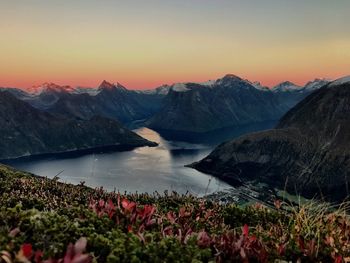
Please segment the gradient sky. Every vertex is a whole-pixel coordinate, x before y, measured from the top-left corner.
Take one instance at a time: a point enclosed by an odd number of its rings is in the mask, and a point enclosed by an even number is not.
[[[300,84],[317,77],[336,78],[350,73],[350,0],[344,0],[214,0],[129,0],[125,1],[109,0],[0,0],[0,86],[29,87],[46,82],[71,85],[96,86],[104,79],[114,82],[119,82],[130,88],[150,88],[166,83],[193,81],[204,81],[221,77],[229,72],[270,86],[284,80],[290,80]]]

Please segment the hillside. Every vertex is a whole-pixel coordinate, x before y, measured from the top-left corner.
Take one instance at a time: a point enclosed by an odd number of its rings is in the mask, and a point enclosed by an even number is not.
[[[331,211],[324,204],[311,204],[286,210],[287,204],[276,200],[276,209],[268,209],[258,204],[250,207],[240,208],[233,204],[222,205],[187,195],[170,194],[156,195],[141,194],[123,195],[115,192],[107,193],[100,189],[94,190],[83,185],[75,186],[17,171],[5,166],[0,165],[0,218],[1,222],[0,233],[0,261],[5,262],[53,262],[195,262],[275,262],[276,259],[297,262],[345,262],[350,255],[350,246],[347,234],[350,230],[350,223],[342,209]]]
[[[30,155],[71,151],[80,150],[89,150],[100,147],[112,147],[116,148],[125,147],[150,146],[155,146],[155,144],[126,129],[116,121],[100,117],[94,117],[89,120],[78,120],[61,117],[57,117],[45,112],[43,112],[16,98],[8,92],[0,92],[0,131],[1,135],[0,144],[0,159],[13,158]]]
[[[246,135],[218,146],[211,154],[201,161],[191,166],[204,172],[216,175],[226,180],[238,180],[243,182],[253,180],[265,182],[275,187],[284,188],[291,192],[298,193],[310,197],[318,196],[335,201],[340,201],[349,196],[350,162],[350,82],[344,83],[336,81],[313,93],[301,102],[283,117],[275,129]]]

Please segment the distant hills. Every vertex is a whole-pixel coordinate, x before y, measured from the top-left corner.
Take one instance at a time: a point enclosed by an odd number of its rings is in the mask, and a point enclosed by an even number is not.
[[[217,176],[232,183],[254,181],[264,182],[276,187],[285,188],[290,192],[298,193],[310,197],[316,196],[323,197],[329,200],[341,200],[350,195],[350,84],[350,77],[346,77],[327,84],[307,97],[285,114],[279,122],[275,129],[249,134],[222,144],[215,149],[210,155],[197,163],[190,165],[198,170]]]
[[[26,102],[17,98],[7,90],[0,93],[0,159],[6,159],[39,154],[67,152],[67,151],[88,150],[95,148],[101,148],[108,147],[112,149],[117,149],[141,146],[156,146],[156,144],[145,139],[123,127],[119,122],[99,116],[95,116],[88,120],[81,120],[54,115],[50,113],[39,110],[33,107]]]

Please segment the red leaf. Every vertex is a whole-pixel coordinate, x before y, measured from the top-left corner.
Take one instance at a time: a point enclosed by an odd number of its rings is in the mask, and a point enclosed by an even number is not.
[[[123,199],[121,203],[123,208],[126,209],[124,208],[128,207],[129,203],[130,202],[126,199]]]
[[[100,208],[104,207],[105,203],[105,201],[101,199],[99,202],[99,204]]]
[[[116,209],[116,208],[111,199],[110,200],[109,198],[107,207],[108,209],[108,214],[109,218],[112,218],[114,216]]]
[[[71,263],[71,261],[74,255],[74,248],[73,244],[70,243],[67,248],[63,261],[65,263]]]
[[[168,212],[167,214],[167,218],[170,222],[172,224],[176,223],[175,222],[175,218],[173,212]]]
[[[342,256],[338,256],[336,257],[334,262],[337,263],[342,263],[343,261]]]
[[[305,250],[305,246],[304,239],[303,238],[299,236],[298,240],[299,246],[299,247],[303,252]]]
[[[23,254],[26,258],[30,258],[32,254],[32,245],[28,243],[26,243],[22,245],[21,249],[23,253]]]
[[[41,250],[37,250],[35,253],[34,260],[34,262],[38,263],[42,262],[43,252]]]
[[[126,199],[123,199],[122,203],[122,207],[126,210],[130,212],[131,211],[132,211],[135,206],[136,208],[136,203],[132,202],[130,202]]]
[[[186,210],[185,207],[181,207],[179,210],[179,215],[180,217],[184,217],[186,213],[185,214]]]
[[[198,246],[202,247],[206,247],[210,246],[211,240],[207,233],[204,231],[202,231],[198,234],[197,241]]]
[[[74,257],[71,262],[74,263],[87,263],[91,262],[91,259],[89,255],[87,254],[80,254],[82,255],[78,255],[74,256]]]
[[[249,234],[249,228],[247,224],[246,223],[243,227],[243,230],[242,231],[244,236],[248,236]]]
[[[278,251],[279,255],[283,256],[285,252],[285,245],[284,244],[280,244],[278,248]]]

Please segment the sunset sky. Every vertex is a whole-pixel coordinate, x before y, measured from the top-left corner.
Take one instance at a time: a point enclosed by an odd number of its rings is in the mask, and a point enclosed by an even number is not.
[[[166,83],[193,81],[204,81],[218,78],[230,73],[271,86],[286,79],[301,84],[308,80],[318,77],[335,78],[350,74],[350,0],[344,0],[240,0],[139,0],[118,1],[114,0],[24,0],[0,0],[0,86],[29,87],[46,82],[61,84],[88,86],[96,86],[104,79],[114,82],[119,82],[129,88],[151,88]]]

